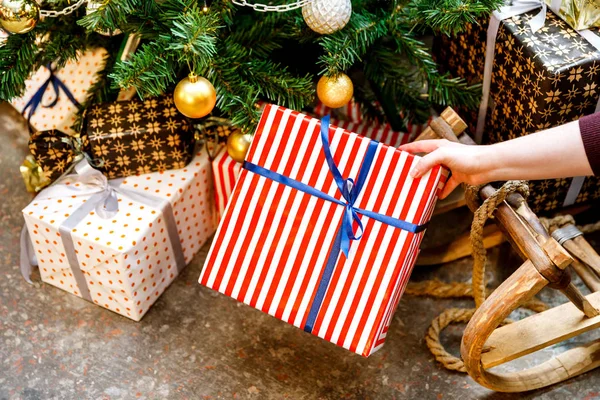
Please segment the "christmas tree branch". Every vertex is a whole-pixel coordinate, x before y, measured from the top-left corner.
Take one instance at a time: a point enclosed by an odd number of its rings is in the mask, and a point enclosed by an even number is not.
[[[114,72],[109,75],[115,82],[115,86],[123,88],[135,87],[140,97],[148,96],[157,96],[163,94],[171,84],[175,82],[175,76],[177,75],[176,64],[169,55],[160,56],[169,45],[168,38],[159,38],[159,40],[143,45],[132,56],[130,60],[119,62],[115,65]]]
[[[405,14],[401,17],[410,22],[412,27],[422,31],[427,28],[448,35],[454,35],[463,31],[468,23],[477,23],[478,19],[482,17],[487,17],[491,12],[499,7],[503,4],[503,0],[411,0],[401,11]]]
[[[12,35],[8,37],[6,45],[0,48],[0,88],[0,99],[5,100],[9,100],[22,95],[25,89],[25,81],[36,64],[36,56],[38,47],[35,42],[35,32],[19,35]]]
[[[427,83],[427,97],[430,103],[445,106],[465,105],[468,107],[475,107],[479,102],[481,94],[480,87],[476,85],[471,87],[462,79],[449,77],[447,74],[440,74],[437,68],[437,65],[425,45],[411,34],[394,28],[392,31],[393,38],[398,51],[405,55],[410,63],[418,67],[426,79]]]
[[[387,27],[385,21],[373,14],[354,12],[347,26],[343,29],[330,35],[322,36],[319,40],[324,52],[319,59],[319,64],[323,66],[321,73],[327,76],[334,76],[349,69],[352,65],[361,60],[361,59],[375,41],[387,34]]]

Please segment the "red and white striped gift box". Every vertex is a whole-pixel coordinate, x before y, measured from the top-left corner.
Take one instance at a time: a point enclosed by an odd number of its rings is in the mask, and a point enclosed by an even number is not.
[[[420,124],[414,124],[410,121],[406,127],[406,132],[400,131],[394,131],[389,124],[385,123],[381,124],[377,122],[368,123],[364,121],[360,105],[352,100],[348,104],[332,113],[332,109],[328,108],[319,102],[314,109],[314,115],[317,117],[322,117],[331,113],[332,115],[331,124],[343,128],[347,130],[383,143],[393,147],[398,147],[406,143],[413,141],[423,130],[429,126],[432,117],[426,123]],[[334,118],[341,116],[345,119]]]
[[[331,121],[332,125],[337,126],[366,137],[383,143],[392,147],[397,147],[410,142],[416,138],[429,124],[419,125],[421,124],[408,124],[407,128],[407,132],[394,131],[389,124],[369,123],[357,123],[332,119]]]
[[[221,150],[212,162],[213,175],[214,183],[215,203],[218,218],[221,218],[225,210],[229,198],[232,192],[241,168],[241,164],[232,159],[228,154],[225,146]]]
[[[332,274],[324,273],[347,207],[274,181],[247,169],[255,165],[305,184],[338,200],[342,198],[324,155],[319,120],[281,107],[268,105],[264,111],[246,160],[249,165],[242,170],[213,242],[200,278],[200,283],[363,356],[368,356],[382,345],[394,310],[407,283],[416,258],[423,233],[411,233],[360,214],[360,220],[364,227],[362,238],[351,242],[349,255],[334,253]],[[419,225],[429,220],[438,194],[446,179],[447,172],[438,165],[419,179],[413,179],[407,174],[418,157],[379,143],[362,190],[353,206]],[[329,138],[332,157],[342,176],[356,179],[371,140],[339,128],[329,127]]]

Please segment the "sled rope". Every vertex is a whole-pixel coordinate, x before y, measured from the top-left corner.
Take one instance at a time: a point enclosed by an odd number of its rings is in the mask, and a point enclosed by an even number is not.
[[[471,285],[462,282],[446,283],[435,280],[409,284],[406,290],[407,294],[445,298],[456,297],[473,297],[475,301],[475,308],[470,309],[454,308],[448,308],[432,321],[425,337],[427,346],[438,362],[448,369],[467,373],[462,360],[446,351],[440,340],[441,332],[449,325],[453,323],[467,323],[471,318],[478,307],[482,304],[486,297],[485,266],[487,258],[487,253],[483,243],[483,228],[487,220],[493,217],[493,212],[511,193],[519,193],[525,197],[530,193],[525,181],[508,181],[490,197],[481,203],[479,201],[479,186],[465,185],[465,195],[468,207],[475,213],[471,228],[470,240],[472,248],[473,264]],[[547,307],[541,300],[533,299],[522,306],[537,312],[544,311]],[[512,322],[505,319],[504,324]]]

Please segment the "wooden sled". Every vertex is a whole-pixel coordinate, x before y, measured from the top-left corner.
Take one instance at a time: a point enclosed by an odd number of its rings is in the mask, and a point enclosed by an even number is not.
[[[496,372],[489,369],[600,327],[600,257],[586,241],[574,225],[568,225],[549,233],[520,194],[512,194],[493,212],[498,227],[525,262],[487,298],[475,312],[465,330],[461,345],[461,355],[468,373],[477,383],[494,390],[504,392],[519,392],[546,387],[591,370],[600,366],[600,340],[570,349],[555,357],[534,367],[519,372]],[[559,290],[566,295],[570,302],[504,326],[503,321],[515,310],[532,298],[545,286]],[[467,134],[460,135],[467,127],[454,111],[448,108],[416,140],[444,138],[466,144],[476,145]],[[579,275],[592,293],[586,297],[571,283],[571,271]],[[490,184],[479,190],[480,198],[485,199],[493,195],[495,190]]]

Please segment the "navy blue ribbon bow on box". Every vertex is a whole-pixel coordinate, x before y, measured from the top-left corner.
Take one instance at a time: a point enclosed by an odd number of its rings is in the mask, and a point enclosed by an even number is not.
[[[27,112],[27,120],[30,121],[32,116],[40,105],[45,108],[51,108],[55,106],[59,99],[61,89],[68,98],[77,108],[81,108],[80,103],[75,98],[68,88],[55,74],[51,64],[46,66],[50,73],[47,79],[38,89],[25,106],[22,112],[24,116]],[[49,85],[51,84],[55,94],[55,98],[50,104],[46,105],[42,104],[42,102],[45,92]]]
[[[344,200],[337,199],[313,187],[252,163],[245,161],[243,167],[249,171],[316,197],[344,206],[345,208],[341,224],[332,247],[305,325],[304,330],[311,333],[331,279],[337,260],[341,253],[348,258],[351,240],[360,240],[363,233],[363,226],[359,216],[362,215],[383,223],[409,232],[416,233],[424,231],[428,223],[419,225],[368,210],[359,208],[354,205],[360,194],[372,166],[379,142],[371,140],[369,144],[356,181],[351,178],[343,178],[333,159],[329,144],[329,125],[330,119],[329,115],[322,118],[320,133],[325,158],[335,182]],[[359,226],[355,234],[354,222]]]

